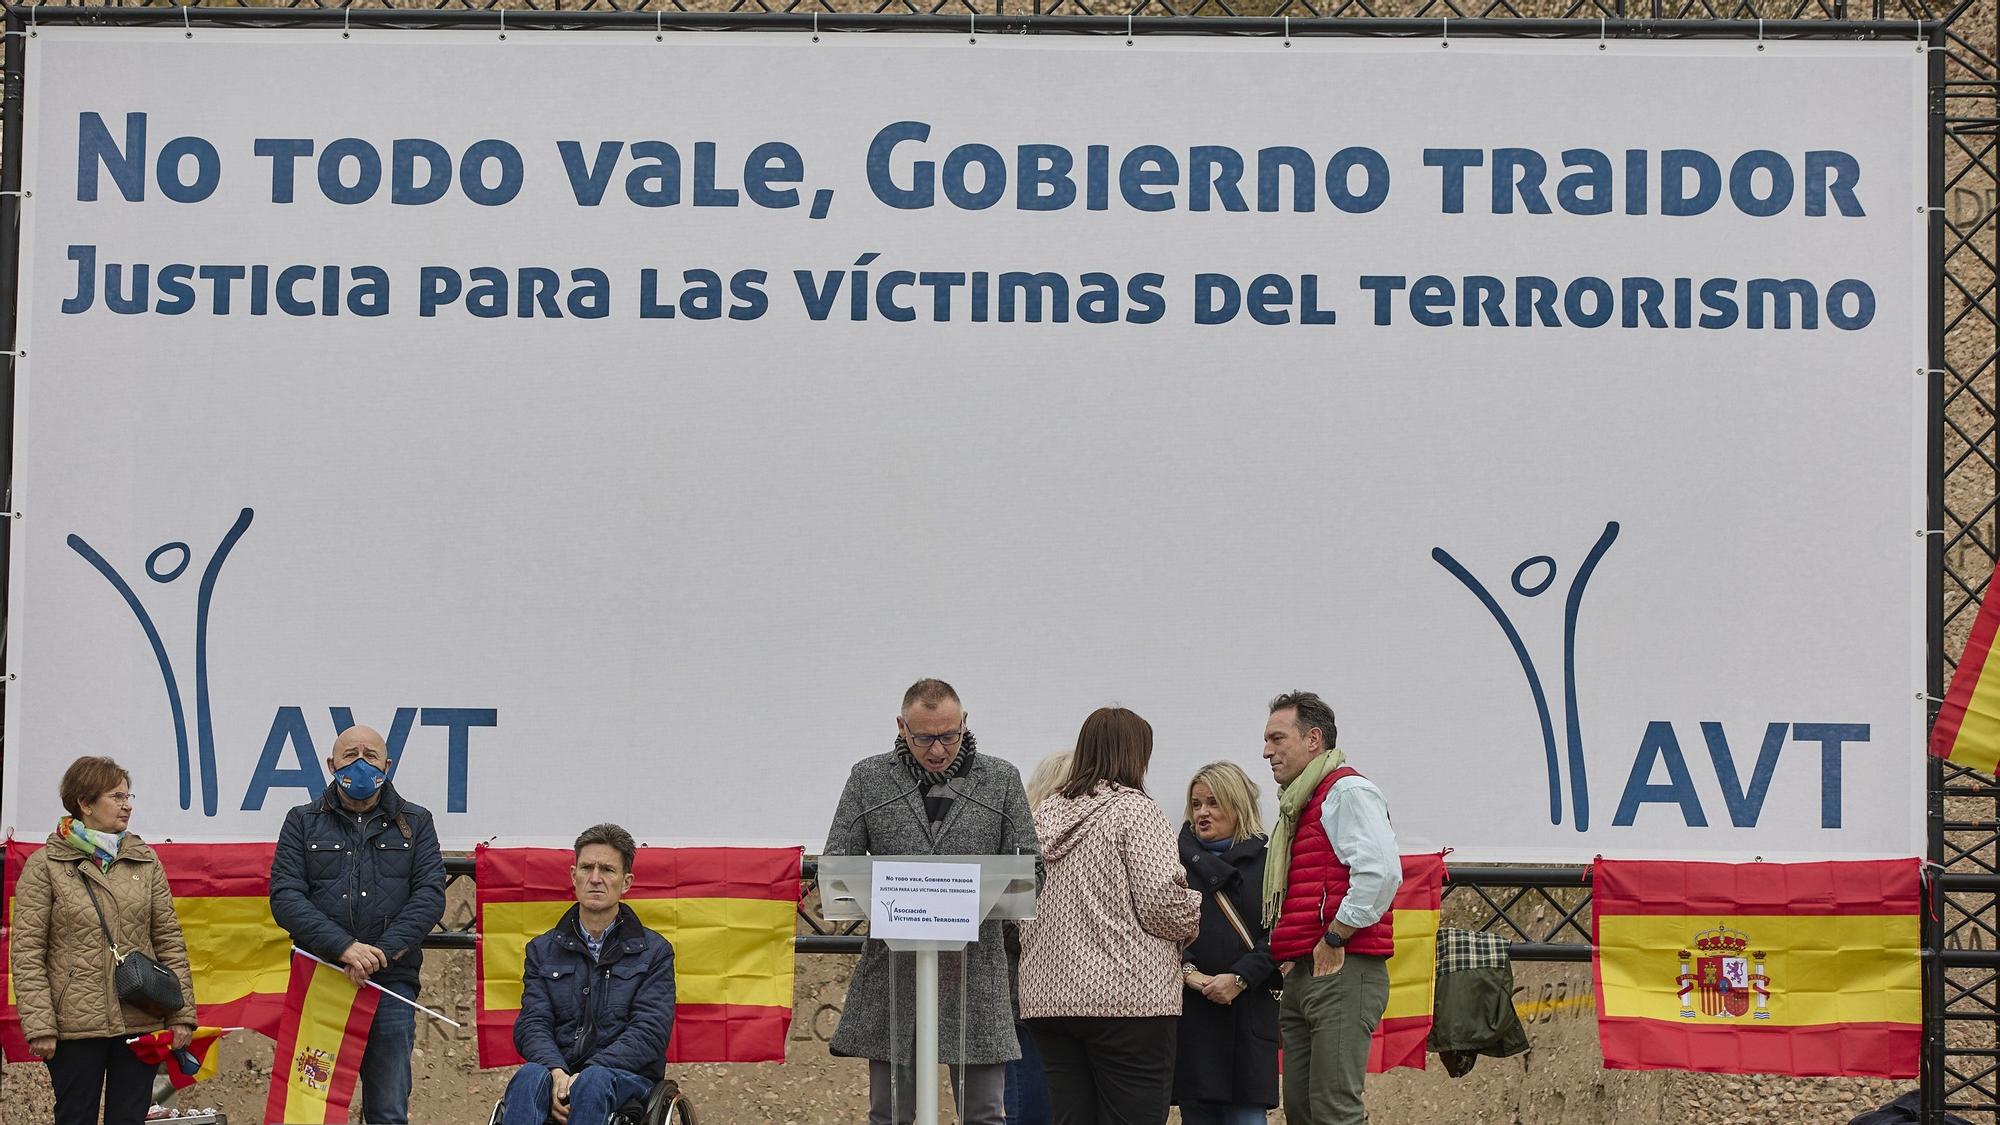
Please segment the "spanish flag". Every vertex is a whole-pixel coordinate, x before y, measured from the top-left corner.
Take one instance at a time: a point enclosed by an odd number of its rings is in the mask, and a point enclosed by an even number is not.
[[[1390,981],[1389,1001],[1371,1040],[1368,1071],[1375,1074],[1399,1067],[1426,1068],[1426,1044],[1433,1022],[1436,955],[1444,865],[1442,852],[1402,856],[1403,880],[1392,902],[1394,951],[1387,963]]]
[[[1934,724],[1929,742],[1931,755],[1991,774],[2000,762],[2000,668],[1990,659],[1996,632],[2000,632],[2000,600],[1992,596],[2000,579],[2000,567],[1996,567],[1994,579],[1988,581],[1988,595],[1976,614],[1972,630]]]
[[[224,1034],[237,1029],[200,1026],[195,1029],[187,1049],[200,1064],[192,1075],[183,1073],[171,1052],[171,1030],[155,1031],[127,1041],[130,1048],[142,1061],[155,1065],[165,1064],[165,1073],[174,1088],[182,1089],[213,1077],[217,1070],[217,1054],[214,1046]]]
[[[1918,1074],[1922,1017],[1919,925],[1922,895],[1919,861],[1730,864],[1601,860],[1595,865],[1593,887],[1594,972],[1601,1043],[1606,1067],[1824,1076],[1912,1077]]]
[[[285,1001],[284,1022],[276,1038],[271,1081],[264,1121],[280,1123],[346,1123],[372,1021],[382,994],[375,988],[355,986],[339,968],[295,952]]]
[[[272,918],[267,891],[274,844],[160,844],[151,845],[167,876],[185,939],[200,1022],[219,1027],[245,1027],[275,1038],[282,1020],[290,968],[290,938]],[[0,1010],[0,1046],[9,1062],[33,1060],[20,1034],[10,971],[7,984],[4,1010]],[[9,839],[6,844],[4,867],[5,925],[10,929],[15,885],[26,859],[41,846]],[[0,930],[0,957],[6,956],[6,930]]]
[[[794,947],[802,849],[693,848],[669,849],[643,848],[636,856],[633,887],[623,897],[645,926],[662,934],[674,947],[677,991],[676,1019],[667,1059],[678,1063],[782,1061],[792,1012]],[[490,1068],[519,1064],[511,1033],[522,999],[525,950],[529,941],[554,927],[576,900],[569,872],[574,854],[568,849],[505,849],[482,846],[474,853],[479,934],[476,1025],[480,1066]]]
[[[13,930],[13,910],[16,886],[27,856],[35,850],[35,846],[17,842],[10,835],[5,841],[4,862],[0,862],[0,961],[8,967],[4,997],[0,997],[0,1056],[8,1062],[19,1063],[40,1061],[29,1049],[20,1027],[11,964],[11,946],[9,938]]]

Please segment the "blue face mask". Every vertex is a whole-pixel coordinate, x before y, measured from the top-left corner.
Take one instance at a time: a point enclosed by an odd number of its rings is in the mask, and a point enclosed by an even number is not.
[[[373,797],[386,780],[386,773],[376,767],[365,758],[359,758],[334,772],[333,777],[342,794],[350,800],[365,801]]]

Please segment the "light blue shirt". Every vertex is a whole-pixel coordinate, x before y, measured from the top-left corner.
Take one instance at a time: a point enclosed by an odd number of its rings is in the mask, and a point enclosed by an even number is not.
[[[1389,909],[1402,880],[1401,861],[1384,798],[1377,786],[1363,776],[1345,776],[1331,788],[1322,806],[1321,823],[1337,859],[1349,868],[1349,886],[1333,917],[1339,923],[1359,930],[1377,922]]]
[[[582,922],[579,918],[577,927],[593,962],[599,960],[603,946],[610,930],[616,923],[616,919],[601,932],[594,936]]]

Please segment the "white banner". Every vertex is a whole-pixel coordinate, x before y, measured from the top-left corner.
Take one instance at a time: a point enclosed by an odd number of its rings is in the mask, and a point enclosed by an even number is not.
[[[388,735],[402,792],[437,812],[445,843],[561,844],[606,819],[653,843],[821,843],[850,763],[889,748],[902,689],[923,675],[955,683],[985,752],[1030,768],[1110,701],[1145,714],[1158,737],[1149,787],[1177,819],[1189,775],[1208,760],[1237,760],[1272,791],[1258,752],[1269,697],[1317,689],[1337,708],[1342,748],[1387,792],[1404,851],[1456,847],[1455,860],[1582,861],[1594,855],[1781,859],[1919,855],[1923,782],[1925,424],[1924,56],[1908,43],[1491,41],[860,35],[266,31],[46,29],[28,43],[20,340],[3,822],[38,838],[57,818],[57,778],[77,754],[110,753],[133,770],[142,834],[199,841],[272,838],[286,808],[318,793],[335,731],[358,720]]]

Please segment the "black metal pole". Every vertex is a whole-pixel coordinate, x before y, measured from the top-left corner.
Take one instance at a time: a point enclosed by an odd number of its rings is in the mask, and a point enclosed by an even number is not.
[[[1927,459],[1928,501],[1925,528],[1927,670],[1925,680],[1929,726],[1934,724],[1944,688],[1944,632],[1943,579],[1945,555],[1945,386],[1944,241],[1947,224],[1944,210],[1946,98],[1944,28],[1933,26],[1927,39],[1927,110],[1926,241],[1927,245],[1926,386],[1928,396]],[[1946,1018],[1945,909],[1949,899],[1942,873],[1945,851],[1946,817],[1943,761],[1925,756],[1926,795],[1926,857],[1930,864],[1921,927],[1924,955],[1922,972],[1923,1052],[1920,1064],[1921,1116],[1926,1125],[1940,1125],[1946,1119]]]
[[[1186,16],[1018,15],[737,11],[570,11],[509,9],[503,17],[510,29],[598,28],[755,31],[922,31],[952,34],[1179,34],[1281,36],[1439,37],[1445,29],[1442,18]],[[1936,20],[1698,19],[1453,18],[1448,27],[1454,37],[1640,38],[1670,39],[1687,37],[1917,39],[1939,26]],[[503,18],[499,8],[449,9],[307,7],[267,8],[197,6],[101,7],[40,5],[36,14],[41,24],[179,25],[188,20],[206,26],[449,27],[498,28]]]
[[[4,87],[0,92],[0,353],[0,394],[0,471],[6,484],[0,487],[0,668],[6,669],[0,683],[0,721],[4,716],[13,680],[10,648],[5,644],[11,608],[7,599],[10,586],[14,500],[12,493],[18,329],[19,256],[22,203],[21,153],[24,131],[24,84],[27,24],[18,9],[9,8],[5,20],[4,52],[0,52]],[[0,756],[14,749],[0,743]]]

